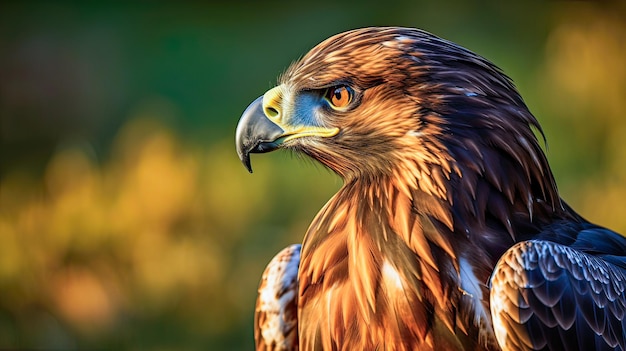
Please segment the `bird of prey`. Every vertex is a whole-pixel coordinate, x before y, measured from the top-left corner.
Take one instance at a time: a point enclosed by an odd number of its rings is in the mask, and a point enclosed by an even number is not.
[[[626,239],[617,233],[586,221],[561,199],[542,146],[543,132],[509,78],[490,61],[453,43],[415,28],[377,27],[349,31],[328,38],[287,69],[276,86],[254,101],[245,111],[235,131],[238,155],[250,172],[250,155],[284,148],[310,156],[342,177],[343,186],[318,213],[305,235],[301,246],[293,246],[280,253],[268,266],[260,285],[255,318],[257,350],[626,350]]]

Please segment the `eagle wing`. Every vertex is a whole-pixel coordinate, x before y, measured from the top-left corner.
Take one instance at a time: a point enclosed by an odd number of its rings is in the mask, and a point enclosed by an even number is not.
[[[626,260],[623,239],[619,241],[618,234],[602,228],[585,230],[573,244],[565,245],[543,240],[533,240],[521,242],[509,249],[501,258],[495,268],[491,281],[490,301],[493,323],[497,339],[503,350],[626,350]],[[596,247],[590,246],[586,236],[595,236]],[[615,245],[609,248],[612,241]]]
[[[258,295],[256,303],[254,322],[254,331],[256,350],[266,350],[277,351],[298,350],[297,298],[298,290],[298,268],[300,260],[301,244],[293,244],[280,251],[268,264],[262,276],[258,291]]]

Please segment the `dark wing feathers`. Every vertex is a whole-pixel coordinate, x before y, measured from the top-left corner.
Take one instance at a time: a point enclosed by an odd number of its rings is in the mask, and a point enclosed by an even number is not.
[[[297,275],[300,258],[301,244],[295,244],[287,247],[277,254],[270,262],[263,273],[259,287],[255,311],[254,327],[256,350],[261,351],[287,351],[298,350],[298,332],[297,309],[298,282]]]
[[[532,240],[519,243],[507,251],[497,264],[492,277],[492,287],[490,295],[492,315],[499,343],[506,350],[626,350],[626,293],[626,272],[623,268],[591,254],[564,245],[542,240]],[[599,228],[596,234],[596,241],[603,239],[603,235],[612,232]],[[498,328],[497,322],[504,327]]]

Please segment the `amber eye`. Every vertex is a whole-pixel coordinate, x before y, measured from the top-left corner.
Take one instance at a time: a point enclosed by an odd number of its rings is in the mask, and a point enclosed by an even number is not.
[[[339,85],[341,86],[332,87],[327,90],[325,97],[331,104],[335,108],[343,108],[347,106],[351,102],[353,97],[353,93],[352,89],[343,85]]]

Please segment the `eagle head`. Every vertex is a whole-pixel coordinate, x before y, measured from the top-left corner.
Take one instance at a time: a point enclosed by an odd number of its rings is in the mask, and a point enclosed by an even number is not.
[[[237,127],[236,142],[239,157],[251,172],[249,154],[271,151],[280,148],[291,149],[309,155],[341,176],[347,182],[357,178],[373,180],[387,178],[404,179],[409,187],[420,187],[437,196],[453,202],[452,188],[465,188],[473,194],[480,178],[486,178],[488,185],[505,194],[512,203],[517,196],[529,206],[539,196],[555,208],[560,202],[554,180],[533,129],[540,130],[539,124],[529,111],[510,79],[489,61],[451,42],[417,29],[390,27],[357,29],[336,35],[320,43],[301,59],[290,66],[279,80],[279,84],[254,101],[245,111]]]
[[[300,60],[291,66],[281,78],[278,86],[270,90],[248,107],[237,129],[237,144],[240,157],[249,166],[248,153],[269,151],[278,148],[287,148],[297,150],[309,155],[345,178],[390,171],[401,156],[398,151],[404,149],[403,144],[411,144],[424,125],[415,115],[420,108],[419,93],[407,91],[414,83],[414,79],[422,74],[419,65],[419,53],[411,50],[411,45],[422,33],[394,28],[382,29],[371,28],[353,31],[334,36],[319,44]]]

